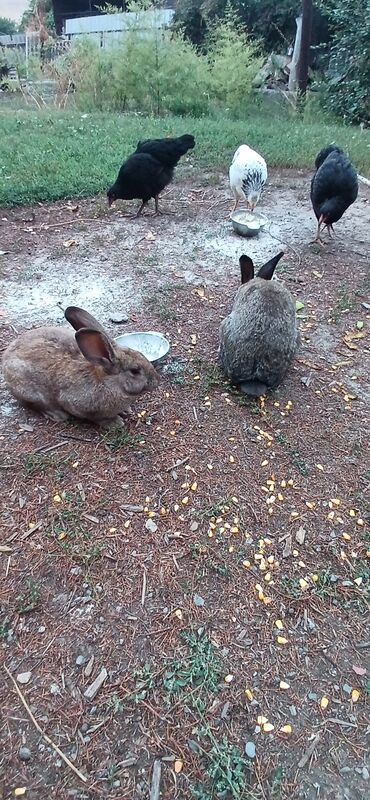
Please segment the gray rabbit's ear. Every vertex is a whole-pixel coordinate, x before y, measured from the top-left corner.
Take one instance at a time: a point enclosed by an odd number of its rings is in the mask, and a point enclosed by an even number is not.
[[[239,260],[241,275],[241,279],[242,285],[253,279],[254,275],[254,267],[252,259],[248,256],[242,254]]]
[[[103,367],[106,372],[110,373],[115,370],[117,363],[117,359],[115,353],[109,340],[103,333],[92,329],[82,328],[76,332],[75,337],[78,347],[85,358],[89,362]]]
[[[64,315],[66,319],[76,331],[80,330],[82,328],[88,328],[106,334],[102,325],[90,314],[86,311],[78,307],[69,306],[65,310]]]
[[[284,255],[284,251],[282,251],[274,257],[261,267],[258,273],[258,277],[267,280],[271,280],[273,276],[276,267],[279,261],[282,257]]]

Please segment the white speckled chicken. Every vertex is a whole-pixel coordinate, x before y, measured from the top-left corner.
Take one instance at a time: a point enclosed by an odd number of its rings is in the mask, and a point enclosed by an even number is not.
[[[266,163],[262,156],[243,143],[236,151],[229,172],[230,182],[230,186],[235,198],[235,202],[231,214],[236,210],[240,200],[246,199],[248,208],[253,211],[259,201],[262,190],[266,183],[267,179],[267,168]]]

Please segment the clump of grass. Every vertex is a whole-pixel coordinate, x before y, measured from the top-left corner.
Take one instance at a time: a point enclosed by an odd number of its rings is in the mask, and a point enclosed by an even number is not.
[[[0,116],[0,205],[4,206],[39,201],[50,201],[62,198],[93,195],[105,191],[115,178],[122,161],[135,149],[139,139],[192,133],[196,140],[196,147],[187,157],[193,165],[214,171],[227,168],[235,150],[235,142],[248,141],[264,155],[270,167],[311,167],[323,143],[335,141],[348,151],[358,170],[366,173],[370,167],[370,131],[348,127],[316,115],[308,118],[293,115],[287,110],[278,110],[273,115],[267,103],[251,106],[247,117],[240,120],[231,119],[226,111],[216,116],[197,119],[168,116],[162,119],[144,115],[111,113],[93,111],[85,115],[75,110],[5,111]],[[177,173],[180,178],[185,166],[180,163]],[[12,147],[16,139],[18,148]]]
[[[139,445],[143,438],[137,434],[133,434],[131,433],[123,427],[113,425],[103,435],[102,439],[109,449],[115,452],[123,448],[133,449]]]
[[[17,598],[17,612],[20,614],[24,614],[36,610],[39,605],[41,594],[41,588],[40,583],[31,578],[25,578],[25,591],[20,594]]]

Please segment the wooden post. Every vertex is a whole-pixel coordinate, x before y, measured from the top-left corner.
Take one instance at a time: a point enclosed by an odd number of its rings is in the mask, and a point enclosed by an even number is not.
[[[302,22],[301,43],[299,60],[298,65],[298,90],[302,98],[304,98],[307,88],[308,79],[309,57],[312,27],[313,5],[313,0],[302,0]]]

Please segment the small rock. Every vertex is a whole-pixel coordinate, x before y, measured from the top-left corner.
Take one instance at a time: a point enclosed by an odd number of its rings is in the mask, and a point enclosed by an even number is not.
[[[343,691],[347,694],[351,694],[352,690],[352,688],[349,684],[345,683],[342,687]]]
[[[204,606],[205,602],[203,598],[197,594],[194,594],[193,597],[193,601],[195,606],[200,607]]]
[[[25,746],[21,746],[19,750],[19,757],[21,761],[29,761],[31,758],[31,752],[28,747]]]
[[[61,767],[63,762],[62,761],[61,759],[57,759],[55,762],[55,766],[58,768],[60,768]]]
[[[80,566],[74,566],[76,567],[72,567],[70,571],[71,575],[73,575],[77,576],[81,574],[83,570],[82,569]]]
[[[50,686],[50,692],[53,696],[54,695],[60,694],[60,688],[57,683],[52,683]]]
[[[256,752],[256,748],[254,742],[250,741],[246,743],[245,748],[245,753],[247,757],[251,759],[255,758]]]
[[[191,523],[190,530],[193,532],[197,531],[199,527],[199,523],[194,521],[194,522]]]
[[[365,765],[362,770],[362,775],[363,779],[367,781],[370,777],[370,773],[367,767]]]
[[[77,666],[83,666],[86,662],[86,657],[82,655],[78,655],[76,658],[75,662]]]
[[[28,683],[31,677],[32,673],[30,671],[28,672],[19,673],[17,676],[17,679],[18,683],[23,684],[24,684]]]
[[[37,632],[40,633],[44,633],[46,631],[46,627],[42,625],[38,627]]]
[[[154,521],[150,518],[146,521],[145,526],[145,528],[149,531],[153,533],[157,531],[158,527]]]
[[[304,544],[306,534],[305,530],[301,525],[295,535],[296,542],[297,541],[300,545]]]
[[[112,323],[117,324],[123,324],[128,322],[129,318],[126,312],[118,312],[116,313],[112,313],[109,318]]]
[[[289,707],[289,711],[292,717],[296,717],[297,715],[297,710],[295,706],[296,705],[292,705],[290,706]]]
[[[308,699],[315,701],[319,698],[318,697],[317,693],[313,692],[309,692],[308,695]]]
[[[119,788],[121,785],[121,783],[119,779],[118,779],[114,781],[112,785],[113,785],[113,788]]]

